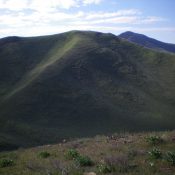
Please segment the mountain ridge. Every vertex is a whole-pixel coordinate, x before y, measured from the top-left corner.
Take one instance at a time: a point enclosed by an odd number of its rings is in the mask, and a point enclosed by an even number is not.
[[[174,90],[175,80],[174,76],[175,66],[175,56],[171,54],[158,52],[150,50],[123,40],[112,34],[106,34],[98,32],[91,32],[73,31],[60,34],[48,36],[27,38],[16,38],[2,43],[0,39],[0,99],[4,98],[7,99],[0,103],[0,140],[7,145],[26,146],[30,146],[47,143],[53,143],[61,139],[73,137],[89,136],[120,131],[161,130],[174,128],[174,114],[175,94]]]
[[[174,53],[175,53],[175,44],[170,43],[166,43],[149,37],[145,35],[136,33],[129,31],[122,33],[118,36],[121,38],[125,39],[129,41],[146,47],[152,49],[159,51]]]

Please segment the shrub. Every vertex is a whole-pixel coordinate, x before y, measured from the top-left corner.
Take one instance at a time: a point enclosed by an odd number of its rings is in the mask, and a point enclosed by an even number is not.
[[[10,159],[1,159],[0,162],[0,166],[1,168],[6,167],[8,167],[14,165],[14,161]]]
[[[157,136],[148,136],[150,137],[146,137],[146,141],[150,144],[152,145],[156,145],[162,143],[163,141],[163,139],[161,137]]]
[[[93,165],[93,161],[87,156],[80,155],[77,150],[73,149],[70,149],[66,152],[65,157],[70,160],[75,160],[75,163],[79,166],[92,166]]]
[[[75,159],[80,156],[80,155],[77,150],[73,149],[69,149],[66,153],[65,156],[67,159],[71,159],[69,160]]]
[[[105,173],[103,174],[107,173],[111,173],[113,170],[114,169],[110,166],[106,164],[100,164],[97,166],[99,173]]]
[[[169,152],[166,154],[166,158],[167,162],[172,163],[170,164],[175,165],[175,152]]]
[[[148,153],[152,159],[158,159],[162,158],[162,153],[159,149],[155,148],[152,149],[152,150],[148,152]]]
[[[94,164],[92,160],[87,156],[85,156],[79,155],[79,156],[75,158],[75,160],[77,164],[77,165],[82,166],[92,166]]]
[[[50,153],[46,152],[48,151],[44,151],[39,153],[39,157],[44,158],[46,158],[50,157]]]

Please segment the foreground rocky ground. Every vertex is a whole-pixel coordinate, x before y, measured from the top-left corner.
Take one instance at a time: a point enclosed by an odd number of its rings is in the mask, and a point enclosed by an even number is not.
[[[103,174],[116,175],[149,175],[153,174],[158,175],[171,175],[175,174],[175,131],[170,131],[168,132],[142,133],[133,134],[123,133],[106,136],[97,136],[93,138],[78,139],[70,141],[65,140],[61,143],[36,147],[27,149],[21,149],[9,152],[0,152],[0,174],[3,175],[99,175]]]

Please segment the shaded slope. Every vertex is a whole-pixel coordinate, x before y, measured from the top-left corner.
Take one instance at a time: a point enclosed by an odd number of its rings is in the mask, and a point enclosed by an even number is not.
[[[172,44],[166,43],[156,40],[152,38],[150,38],[142,34],[138,34],[133,32],[125,32],[121,34],[120,33],[119,37],[123,38],[131,42],[141,45],[145,47],[159,51],[170,52],[175,53],[175,44]]]
[[[119,39],[119,38],[111,34],[105,34],[94,32],[82,32],[74,31],[58,35],[32,38],[20,38],[19,41],[3,43],[0,48],[1,92],[0,117],[1,131],[0,139],[7,143],[26,146],[58,141],[60,139],[70,137],[87,136],[99,133],[105,133],[123,130],[149,130],[172,129],[174,128],[175,119],[174,115],[175,111],[174,107],[175,103],[175,56],[168,54],[151,51]]]

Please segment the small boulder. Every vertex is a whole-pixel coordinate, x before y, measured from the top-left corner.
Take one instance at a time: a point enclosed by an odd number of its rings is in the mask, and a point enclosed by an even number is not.
[[[65,139],[64,138],[62,142],[65,143],[68,141]]]
[[[84,173],[84,175],[96,175],[96,173],[92,172],[88,172],[90,173]]]
[[[175,137],[174,138],[173,136],[172,141],[175,142]]]

